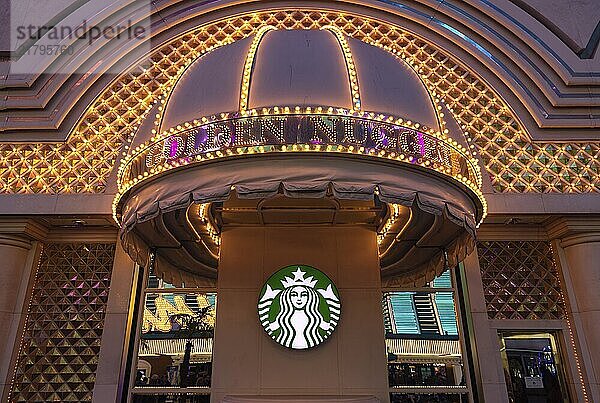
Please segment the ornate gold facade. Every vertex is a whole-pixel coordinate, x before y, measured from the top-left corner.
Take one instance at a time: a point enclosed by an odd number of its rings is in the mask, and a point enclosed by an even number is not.
[[[252,35],[264,26],[271,25],[280,29],[317,29],[328,26],[338,27],[345,34],[380,47],[401,57],[416,69],[432,93],[441,97],[471,138],[471,146],[480,156],[495,192],[581,193],[598,191],[600,164],[600,143],[533,143],[511,110],[494,90],[483,79],[441,48],[399,27],[380,21],[351,14],[310,10],[283,10],[242,15],[203,26],[170,41],[116,79],[87,110],[65,143],[7,144],[0,146],[0,177],[3,193],[100,193],[105,190],[108,178],[122,152],[122,143],[134,130],[144,114],[160,95],[167,93],[188,64],[209,50]]]
[[[73,57],[55,58],[39,70],[19,76],[9,69],[14,61],[28,61],[22,53],[0,64],[0,196],[0,320],[0,401],[143,401],[177,396],[216,403],[232,395],[290,395],[312,389],[325,396],[363,394],[391,403],[438,394],[451,401],[502,403],[517,399],[508,361],[533,345],[518,344],[529,339],[553,341],[527,353],[553,358],[564,401],[600,402],[600,327],[600,22],[600,9],[590,0],[427,1],[348,0],[299,2],[271,1],[178,1],[148,2],[132,15],[152,22],[147,41],[116,44],[113,40],[81,46]],[[265,343],[256,311],[257,286],[277,265],[298,263],[314,259],[340,286],[345,312],[326,359],[310,361]],[[293,101],[259,103],[249,89],[278,81],[260,60],[286,60],[286,51],[304,62],[304,43],[318,44],[315,35],[329,35],[341,74],[328,75],[326,61],[334,52],[319,51],[306,65],[322,67],[303,82]],[[98,1],[74,3],[57,18],[60,23],[88,12],[110,24],[124,22],[132,9]],[[385,105],[420,108],[417,98],[426,100],[438,127],[416,117],[367,107],[375,93]],[[347,103],[314,103],[302,91],[315,92],[331,77],[343,81]],[[381,335],[380,297],[398,293],[398,333]],[[433,376],[416,385],[398,378],[425,367],[453,366],[451,384],[437,385]],[[384,91],[403,79],[381,73],[385,58],[409,73],[423,92]],[[378,147],[400,128],[420,135],[404,141],[406,149]],[[79,62],[90,71],[55,72],[48,66]],[[299,34],[301,46],[291,40],[264,50],[275,35]],[[442,324],[438,303],[451,307],[452,333]],[[209,311],[201,331],[189,333],[190,322]],[[181,382],[184,361],[195,376],[195,382]],[[356,50],[364,46],[383,56],[378,60]],[[362,143],[338,139],[361,137],[355,133],[370,133]],[[373,137],[374,127],[386,129],[384,137]],[[236,76],[220,66],[229,60]],[[396,365],[394,383],[390,377],[390,361]],[[251,77],[263,67],[260,81]]]

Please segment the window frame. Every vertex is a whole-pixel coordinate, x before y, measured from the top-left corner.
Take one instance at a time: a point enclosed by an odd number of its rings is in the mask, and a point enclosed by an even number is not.
[[[130,318],[136,323],[129,323],[128,335],[130,339],[127,365],[124,382],[126,385],[126,392],[121,400],[124,403],[131,403],[135,395],[181,395],[185,396],[194,395],[198,396],[203,395],[211,396],[211,386],[203,387],[196,386],[183,388],[175,386],[170,387],[156,386],[135,387],[135,374],[139,357],[139,347],[142,334],[141,330],[146,299],[147,294],[213,294],[217,298],[217,287],[192,287],[152,288],[148,287],[148,282],[154,261],[151,255],[149,267],[147,268],[136,265],[139,271],[138,276],[138,280],[134,285],[134,289],[132,293],[132,301],[135,305],[134,314],[130,308]],[[215,328],[216,326],[216,308],[215,310]]]
[[[465,309],[463,300],[465,293],[460,289],[461,284],[457,280],[457,271],[462,271],[461,263],[456,267],[447,269],[450,273],[451,287],[437,287],[433,286],[415,287],[382,287],[382,296],[390,292],[425,292],[431,294],[442,292],[451,292],[453,297],[457,328],[458,338],[461,351],[462,366],[465,379],[465,386],[392,386],[388,385],[389,394],[406,393],[424,394],[447,393],[460,395],[461,402],[466,399],[467,402],[473,403],[477,400],[476,391],[476,379],[473,379],[475,375],[472,368],[472,354],[467,348],[464,337],[470,333],[466,327],[466,318],[463,317]]]

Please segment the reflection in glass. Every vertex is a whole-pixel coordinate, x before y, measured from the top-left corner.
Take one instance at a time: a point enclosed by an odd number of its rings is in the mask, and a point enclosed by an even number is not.
[[[464,385],[462,367],[459,362],[454,364],[450,363],[406,363],[388,362],[388,369],[389,385],[393,387],[396,386],[460,386]]]
[[[413,393],[405,393],[401,394],[397,393],[390,393],[390,403],[460,403],[467,402],[468,400],[465,393],[419,393],[421,394]]]
[[[133,396],[132,402],[135,403],[210,403],[210,395],[207,394],[205,395],[178,394],[172,393],[158,393],[154,394],[150,393],[151,394],[137,394]]]
[[[177,293],[153,292],[148,290],[145,301],[138,352],[138,358],[135,387],[209,387],[211,382],[212,343],[215,315],[215,294],[197,293]]]
[[[556,403],[569,401],[564,382],[561,366],[556,335],[552,333],[518,332],[501,332],[499,336],[505,377],[510,402],[519,403],[530,403],[541,402]]]
[[[392,402],[455,402],[466,401],[466,394],[468,390],[465,379],[454,300],[454,294],[450,273],[446,271],[427,286],[420,289],[386,292],[383,296],[383,306],[388,358],[388,379],[391,390],[390,398]]]

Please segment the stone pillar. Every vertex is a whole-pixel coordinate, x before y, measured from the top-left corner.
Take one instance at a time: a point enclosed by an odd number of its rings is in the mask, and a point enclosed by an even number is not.
[[[30,278],[39,256],[40,249],[35,239],[41,237],[45,232],[43,228],[31,220],[21,220],[7,219],[0,221],[0,324],[0,388],[0,396],[4,396],[10,386],[12,372],[19,343],[18,333],[27,313],[26,299],[30,283]]]
[[[497,331],[490,326],[484,294],[478,255],[476,249],[463,261],[466,284],[466,304],[472,321],[470,328],[471,334],[465,335],[470,338],[475,347],[475,368],[479,373],[480,379],[472,381],[474,387],[478,381],[479,400],[488,403],[508,403],[508,394],[504,376]]]
[[[382,297],[376,235],[374,231],[357,227],[300,227],[248,227],[226,228],[222,234],[217,297],[217,315],[213,355],[212,402],[221,402],[225,396],[240,395],[267,396],[343,396],[371,395],[383,402],[388,401],[387,363],[381,302]],[[336,329],[329,339],[319,346],[306,350],[291,350],[276,343],[266,334],[258,320],[257,305],[260,289],[271,274],[283,267],[295,264],[305,264],[317,268],[329,276],[338,288],[342,305],[341,319]]]
[[[557,220],[550,225],[548,229],[549,234],[559,247],[558,254],[565,282],[565,286],[573,321],[573,328],[579,339],[579,355],[587,375],[587,396],[594,401],[600,401],[600,335],[600,218],[564,218]],[[573,374],[574,379],[580,374]]]
[[[110,285],[110,290],[107,304],[96,376],[93,395],[93,402],[114,402],[118,400],[119,393],[128,393],[129,385],[122,384],[125,374],[121,373],[128,349],[128,337],[135,337],[135,333],[131,335],[130,326],[136,320],[130,307],[136,272],[135,264],[123,249],[120,242],[114,238],[110,240],[116,243],[116,247]]]

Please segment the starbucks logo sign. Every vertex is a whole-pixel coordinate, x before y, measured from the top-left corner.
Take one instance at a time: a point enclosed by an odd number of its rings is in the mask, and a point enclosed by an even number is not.
[[[282,268],[271,276],[261,290],[258,305],[258,313],[260,322],[271,338],[281,345],[294,349],[305,349],[317,346],[328,338],[337,326],[340,317],[341,305],[337,289],[330,279],[322,272],[312,267],[304,265],[295,265]]]

